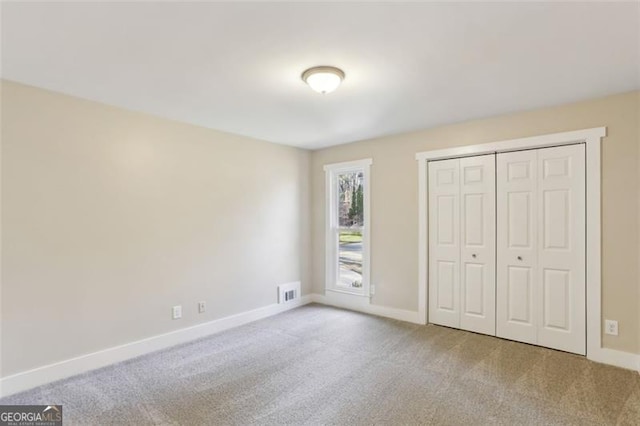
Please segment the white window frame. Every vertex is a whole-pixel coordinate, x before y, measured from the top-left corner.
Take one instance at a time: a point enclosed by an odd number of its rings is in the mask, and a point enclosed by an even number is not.
[[[367,298],[367,303],[370,295],[370,167],[373,162],[371,158],[354,161],[324,165],[325,177],[325,203],[326,207],[325,218],[325,291],[359,297]],[[339,276],[339,247],[338,238],[339,230],[337,213],[338,209],[337,203],[338,199],[337,176],[344,173],[363,171],[363,215],[364,225],[362,229],[363,247],[362,288],[346,288],[338,284]]]

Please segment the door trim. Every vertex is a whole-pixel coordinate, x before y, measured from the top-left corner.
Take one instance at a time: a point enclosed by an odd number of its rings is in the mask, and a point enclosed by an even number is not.
[[[428,261],[428,199],[427,194],[428,188],[427,165],[428,161],[496,153],[584,143],[586,158],[586,294],[587,358],[602,362],[607,358],[607,351],[612,351],[602,347],[601,330],[602,321],[601,302],[601,141],[606,135],[606,126],[587,129],[515,139],[489,143],[420,152],[416,154],[419,171],[419,245],[418,249],[419,263],[418,285],[419,291],[418,311],[421,323],[426,324],[428,320]]]

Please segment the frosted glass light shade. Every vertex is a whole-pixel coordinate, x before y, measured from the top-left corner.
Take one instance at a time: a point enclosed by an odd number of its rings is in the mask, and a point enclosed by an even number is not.
[[[302,79],[316,92],[324,94],[332,92],[338,88],[345,76],[344,72],[338,68],[326,66],[321,66],[308,69],[302,75]]]

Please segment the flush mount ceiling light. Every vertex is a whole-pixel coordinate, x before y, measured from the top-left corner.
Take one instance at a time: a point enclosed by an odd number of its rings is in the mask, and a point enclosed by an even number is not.
[[[320,66],[307,69],[302,74],[302,80],[306,82],[314,91],[324,94],[332,92],[337,89],[345,77],[345,73],[341,69],[330,66]]]

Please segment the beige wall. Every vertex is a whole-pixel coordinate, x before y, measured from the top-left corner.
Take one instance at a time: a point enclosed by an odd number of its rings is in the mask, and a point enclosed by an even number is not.
[[[603,317],[619,320],[619,337],[604,336],[604,347],[640,353],[640,310],[639,251],[640,151],[640,132],[639,127],[640,91],[568,105],[468,122],[344,145],[316,151],[312,155],[312,201],[313,219],[312,230],[313,276],[314,292],[323,293],[324,283],[324,176],[322,165],[364,158],[374,158],[371,170],[371,279],[377,290],[371,302],[380,305],[416,311],[418,307],[418,219],[418,184],[416,152],[449,147],[482,143],[607,125],[608,135],[603,141],[602,203],[603,237]]]
[[[277,284],[301,279],[304,293],[324,291],[324,164],[372,157],[372,282],[377,286],[373,304],[417,311],[417,165],[413,155],[420,151],[607,125],[609,133],[603,144],[603,316],[620,320],[620,337],[604,336],[605,347],[640,353],[640,210],[640,91],[576,104],[458,124],[310,152],[192,126],[4,81],[2,85],[2,280],[1,284],[2,376],[274,303]],[[170,306],[183,304],[183,320],[170,320]],[[196,302],[206,300],[209,308],[205,314],[196,314]]]
[[[152,117],[5,81],[2,85],[2,376],[233,314],[276,303],[276,285],[302,279],[304,293],[310,292],[309,269],[309,152]],[[183,305],[183,320],[170,319],[171,305]],[[207,301],[207,312],[199,315],[195,306],[199,300]]]

